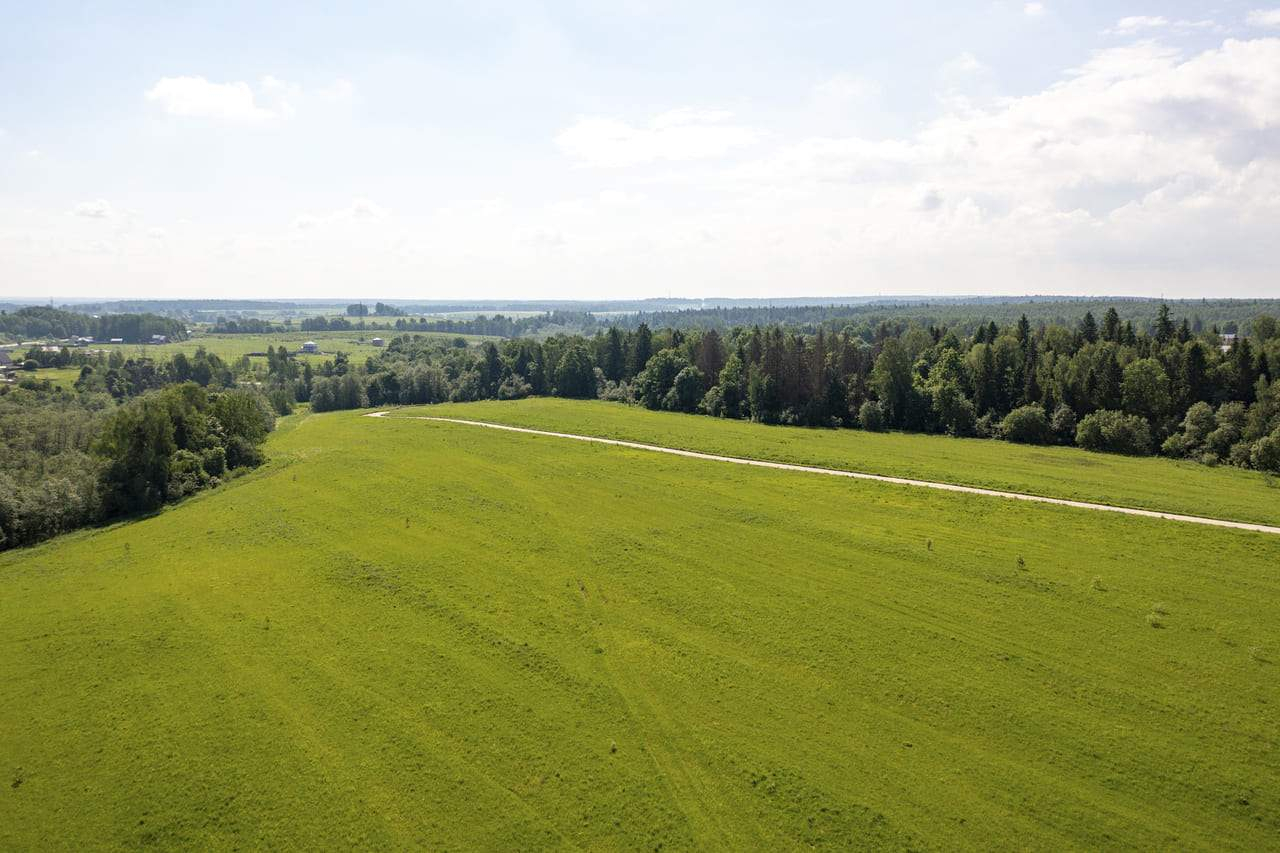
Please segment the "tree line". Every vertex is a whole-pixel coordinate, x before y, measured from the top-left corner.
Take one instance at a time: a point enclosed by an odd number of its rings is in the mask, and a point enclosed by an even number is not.
[[[1162,304],[1150,318],[1126,319],[1112,307],[1070,323],[990,320],[968,329],[905,319],[858,320],[835,330],[819,323],[811,333],[783,324],[696,329],[609,326],[591,335],[557,333],[544,338],[516,337],[480,345],[407,331],[393,336],[383,351],[358,363],[342,353],[315,365],[280,347],[268,347],[265,362],[243,357],[229,362],[204,349],[163,359],[69,348],[27,353],[53,366],[78,366],[79,375],[68,393],[32,377],[0,389],[0,548],[24,544],[76,527],[172,501],[260,462],[259,445],[277,417],[306,402],[316,412],[366,407],[550,395],[611,400],[655,409],[808,427],[888,429],[1083,447],[1088,450],[1165,456],[1280,473],[1280,325],[1268,313],[1250,317],[1234,334],[1195,325]]]
[[[691,330],[612,327],[593,336],[559,335],[543,340],[513,339],[465,350],[409,335],[395,337],[381,356],[314,380],[309,395],[314,410],[544,395],[616,399],[650,408],[782,424],[900,430],[1043,444],[1072,444],[1091,450],[1144,455],[1152,453],[1279,472],[1280,428],[1280,336],[1274,316],[1260,315],[1248,321],[1249,334],[1228,335],[1211,328],[1195,332],[1189,319],[1176,319],[1166,304],[1147,323],[1137,324],[1110,307],[1098,318],[1088,311],[1075,325],[1033,324],[1025,316],[1004,327],[991,320],[966,336],[947,326],[885,321],[805,334],[781,325]]]
[[[7,337],[14,340],[68,339],[72,337],[91,337],[100,342],[119,337],[129,344],[149,341],[153,335],[163,335],[172,340],[186,339],[185,325],[177,320],[152,314],[107,314],[96,316],[43,306],[30,306],[12,312],[0,311],[0,338]]]

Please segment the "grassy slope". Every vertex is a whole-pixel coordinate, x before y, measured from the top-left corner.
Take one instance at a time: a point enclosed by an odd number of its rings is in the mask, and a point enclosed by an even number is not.
[[[398,413],[466,418],[528,427],[638,441],[707,452],[922,479],[1267,524],[1280,524],[1280,484],[1258,473],[1228,467],[1210,468],[1197,463],[1093,453],[1074,448],[1025,446],[995,441],[899,433],[871,433],[855,430],[825,430],[772,426],[645,410],[612,403],[538,398],[511,402],[492,401],[407,408]]]
[[[895,847],[1269,847],[1280,831],[1276,657],[1280,644],[1280,541],[1275,537],[733,466],[416,421],[375,421],[338,413],[294,419],[272,439],[269,469],[148,519],[0,556],[0,770],[0,848],[178,846],[679,847],[771,848],[862,844]],[[1165,628],[1147,624],[1158,602]]]

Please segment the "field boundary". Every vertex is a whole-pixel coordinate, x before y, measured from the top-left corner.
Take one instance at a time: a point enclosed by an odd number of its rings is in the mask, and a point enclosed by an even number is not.
[[[780,462],[722,455],[602,437],[558,432],[466,419],[431,416],[393,415],[390,411],[384,410],[363,415],[372,418],[388,418],[440,422],[609,445],[710,461],[855,479],[1062,506],[1079,509],[1092,510],[1280,535],[1280,527],[1152,510],[955,484]]]

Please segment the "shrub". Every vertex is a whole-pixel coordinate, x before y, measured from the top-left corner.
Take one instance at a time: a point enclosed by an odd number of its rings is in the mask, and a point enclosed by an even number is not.
[[[1047,444],[1050,440],[1050,425],[1043,408],[1034,404],[1020,407],[1009,413],[1002,421],[1000,427],[1001,436],[1007,440],[1018,443],[1037,444]]]
[[[1070,444],[1074,441],[1078,424],[1076,415],[1072,409],[1065,405],[1059,405],[1054,412],[1050,424],[1050,429],[1055,440],[1061,444]]]
[[[676,375],[672,387],[663,400],[663,408],[668,410],[691,413],[696,410],[706,392],[704,376],[697,367],[691,365],[685,367]]]
[[[1280,473],[1280,428],[1273,433],[1261,439],[1254,444],[1251,451],[1251,463],[1254,468],[1271,473]]]
[[[662,408],[669,392],[672,388],[678,375],[689,365],[687,360],[672,349],[664,349],[651,357],[646,366],[634,379],[634,388],[637,399],[647,408],[654,409]]]
[[[281,416],[286,416],[292,414],[293,410],[293,400],[291,392],[281,389],[275,389],[269,394],[268,398],[272,407],[276,413]]]
[[[212,477],[220,477],[225,473],[227,461],[225,449],[221,446],[216,446],[203,451],[201,463],[206,473]]]
[[[1151,438],[1149,425],[1142,418],[1115,411],[1104,410],[1090,414],[1080,421],[1076,434],[1076,444],[1084,449],[1133,455],[1148,455],[1151,450]]]
[[[209,484],[210,476],[203,466],[201,457],[189,450],[178,450],[170,460],[169,479],[166,489],[167,499],[174,500],[198,491]]]
[[[598,397],[603,400],[627,403],[635,402],[631,387],[626,381],[615,381],[606,380],[598,386]]]
[[[521,375],[513,373],[502,380],[497,389],[496,394],[497,398],[501,400],[523,399],[532,393],[532,387]]]
[[[1000,424],[1000,419],[996,416],[994,412],[988,412],[979,418],[975,424],[975,433],[978,437],[985,438],[993,438],[999,436]]]
[[[936,412],[940,426],[949,434],[955,436],[970,436],[974,434],[977,418],[973,404],[964,395],[963,391],[953,382],[940,386],[935,392],[933,398],[933,406]]]
[[[726,413],[726,408],[724,398],[724,390],[722,386],[716,385],[707,391],[699,405],[699,411],[714,417],[725,417]]]
[[[1186,437],[1183,433],[1174,433],[1165,440],[1161,447],[1161,454],[1175,458],[1182,458],[1190,455],[1191,446]]]
[[[867,401],[859,408],[858,417],[859,423],[864,430],[879,432],[884,429],[884,417],[882,409],[877,402]]]
[[[1240,440],[1245,426],[1246,412],[1244,404],[1237,402],[1232,402],[1221,405],[1216,416],[1217,427],[1207,434],[1204,440],[1204,449],[1213,454],[1219,459],[1225,459],[1230,455],[1232,447]]]
[[[231,435],[226,438],[226,463],[228,468],[255,467],[261,463],[263,459],[260,449],[241,436]]]

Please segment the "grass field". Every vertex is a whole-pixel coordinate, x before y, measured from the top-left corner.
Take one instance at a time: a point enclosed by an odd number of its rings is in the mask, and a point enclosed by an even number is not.
[[[76,367],[66,368],[43,368],[33,372],[17,371],[13,374],[17,380],[33,379],[37,381],[49,380],[54,386],[71,389],[78,378],[80,373],[80,368]]]
[[[265,352],[268,346],[277,347],[282,345],[302,359],[318,362],[330,359],[339,351],[344,352],[354,361],[361,361],[382,351],[368,342],[377,336],[389,341],[397,332],[372,330],[342,332],[297,332],[282,334],[208,334],[196,335],[185,341],[156,345],[124,344],[120,345],[94,344],[95,349],[121,349],[126,355],[143,354],[153,358],[166,358],[178,352],[192,354],[201,346],[227,360],[236,359],[248,353]],[[461,336],[473,343],[488,339],[480,336],[454,335],[438,333],[422,333],[426,337],[449,341]],[[322,351],[319,355],[306,355],[297,352],[305,341],[315,341]]]
[[[0,556],[0,790],[0,847],[394,847],[760,849],[867,846],[926,849],[1111,847],[1265,849],[1280,837],[1280,680],[1280,537],[712,463],[582,443],[405,420],[374,421],[349,412],[289,418],[270,441],[268,468],[150,518]]]
[[[398,413],[468,418],[525,427],[621,439],[713,453],[919,479],[1273,525],[1280,524],[1280,479],[1231,467],[1210,468],[1193,462],[1099,454],[1074,448],[1026,446],[997,441],[899,433],[872,433],[855,430],[825,430],[772,426],[645,410],[607,402],[539,398],[509,402],[491,401],[406,408]]]

